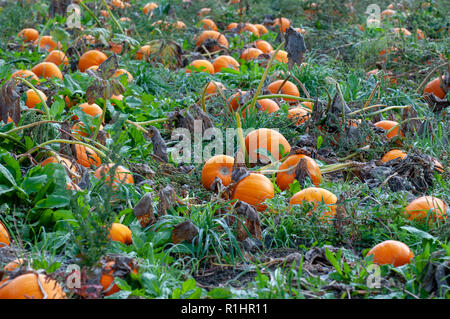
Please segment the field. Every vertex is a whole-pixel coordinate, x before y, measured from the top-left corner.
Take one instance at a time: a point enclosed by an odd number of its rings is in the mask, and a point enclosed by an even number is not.
[[[153,3],[137,0],[31,1],[0,1],[0,299],[42,298],[63,299],[450,299],[449,147],[450,29],[448,1],[350,1],[292,0],[268,1],[157,0]]]

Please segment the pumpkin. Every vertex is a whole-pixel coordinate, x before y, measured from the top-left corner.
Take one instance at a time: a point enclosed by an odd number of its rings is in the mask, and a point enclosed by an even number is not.
[[[151,53],[150,50],[150,45],[145,45],[141,47],[140,47],[138,51],[136,53],[134,57],[134,59],[139,60],[143,60],[143,59],[147,60],[149,57]]]
[[[279,110],[279,108],[278,104],[274,101],[270,99],[259,99],[261,100],[257,100],[256,104],[257,108],[259,108],[260,111],[267,112],[270,114],[275,112]]]
[[[47,96],[41,91],[37,89],[35,90],[39,93],[38,94],[32,89],[30,89],[26,91],[26,99],[25,104],[29,109],[34,108],[37,104],[41,103],[41,98],[45,101],[47,101]]]
[[[298,125],[306,121],[309,117],[309,113],[305,108],[301,107],[294,107],[296,108],[289,109],[288,112],[288,119],[293,119],[295,122],[296,120],[296,125]]]
[[[114,270],[115,262],[113,261],[109,261],[105,266],[102,272],[102,274],[100,278],[100,284],[102,285],[103,289],[102,291],[105,296],[109,296],[120,291],[120,288],[114,282]],[[138,269],[134,267],[132,267],[132,272],[136,274],[138,273]]]
[[[288,55],[287,51],[281,50],[279,50],[276,54],[274,58],[277,61],[283,63],[288,63]]]
[[[218,30],[217,26],[213,20],[206,18],[205,18],[200,21],[200,26],[202,26],[204,30],[211,30],[218,31]]]
[[[40,163],[40,166],[43,167],[50,163],[55,163],[63,165],[63,166],[69,170],[69,172],[74,173],[72,174],[77,174],[77,169],[75,165],[73,165],[72,161],[69,159],[65,157],[61,156],[59,156],[59,160],[56,156],[51,156],[49,157]]]
[[[4,282],[0,288],[0,299],[44,299],[45,296],[48,299],[63,299],[66,297],[62,288],[58,283],[58,282],[43,274],[30,273],[26,273],[6,282]]]
[[[387,9],[381,12],[381,19],[392,16],[397,12],[391,9]]]
[[[51,51],[57,48],[60,49],[62,48],[61,43],[57,43],[53,40],[52,36],[42,36],[40,39],[40,45],[39,47],[50,52]],[[37,46],[39,39],[36,39],[34,42],[35,46],[36,44]]]
[[[254,42],[256,43],[255,44],[256,48],[260,50],[264,53],[271,53],[273,50],[273,48],[270,43],[264,40],[258,40]]]
[[[247,48],[241,53],[240,58],[248,62],[248,61],[252,60],[256,58],[264,52],[259,49],[255,48]]]
[[[110,230],[110,236],[111,240],[121,242],[127,245],[131,244],[132,242],[132,233],[130,229],[130,228],[125,225],[118,223],[113,223]]]
[[[72,127],[72,132],[80,135],[81,136],[87,137],[89,132],[88,131],[85,127],[85,124],[82,122],[76,122]],[[91,125],[90,129],[91,133],[95,131],[95,127]],[[103,125],[100,125],[100,130],[102,130],[103,129]]]
[[[403,158],[407,157],[407,155],[404,151],[396,149],[393,149],[388,152],[382,157],[381,161],[386,163],[386,162],[399,158],[403,159]]]
[[[300,191],[293,195],[289,202],[289,205],[303,204],[303,201],[309,202],[314,204],[314,210],[317,210],[318,203],[324,203],[327,207],[323,209],[325,210],[320,217],[320,221],[326,221],[330,222],[332,217],[336,214],[336,207],[337,197],[331,192],[325,189],[316,187],[310,187]],[[309,212],[308,215],[312,215],[312,212]]]
[[[232,111],[237,111],[240,106],[240,102],[241,94],[243,95],[246,94],[247,91],[239,91],[234,94],[227,100],[227,104],[231,112]]]
[[[113,76],[115,78],[121,77],[124,73],[127,76],[128,80],[128,82],[130,82],[134,79],[131,73],[125,69],[124,69],[120,68],[122,69],[117,69]]]
[[[10,244],[10,238],[9,233],[5,225],[0,221],[0,247],[3,246],[9,246]]]
[[[411,36],[411,32],[405,28],[394,28],[393,31],[394,33],[408,37]]]
[[[142,10],[145,15],[147,15],[151,13],[154,9],[158,7],[158,4],[157,4],[153,2],[149,3],[147,3],[143,8]]]
[[[39,33],[36,29],[30,28],[25,28],[18,33],[18,37],[22,37],[25,42],[32,42],[38,39],[39,37]]]
[[[441,99],[444,99],[447,91],[449,90],[449,86],[448,85],[445,92],[441,86],[441,82],[443,81],[443,75],[442,77],[438,77],[428,82],[424,89],[424,94],[427,93],[432,93],[436,96]]]
[[[115,172],[113,182],[115,185],[119,183],[133,184],[134,183],[132,174],[129,170],[124,167],[119,165],[115,168]],[[109,164],[105,164],[101,166],[96,170],[94,174],[97,179],[101,179],[103,176],[107,175],[105,180],[107,183],[110,181],[110,177],[108,173],[111,168],[115,166],[114,162]]]
[[[259,35],[262,35],[268,33],[268,31],[266,27],[262,24],[254,24],[254,25],[258,31]]]
[[[51,62],[41,62],[32,68],[32,72],[37,75],[40,79],[42,77],[47,79],[55,77],[61,79],[62,81],[63,77],[63,76],[60,70],[57,65]]]
[[[221,55],[214,59],[212,65],[213,63],[214,69],[214,73],[216,73],[220,72],[222,68],[230,68],[235,70],[239,70],[240,65],[238,61],[236,61],[233,57],[226,55]]]
[[[266,155],[259,152],[260,149],[265,149],[267,154],[270,154],[275,160],[279,160],[281,157],[280,151],[281,145],[285,152],[289,153],[291,148],[289,143],[282,134],[272,129],[262,128],[250,132],[245,138],[245,143],[246,149],[249,155],[249,159],[250,163],[255,163],[259,160],[262,162],[267,162],[271,159]]]
[[[80,58],[78,63],[78,67],[81,72],[85,72],[89,67],[94,66],[98,66],[102,64],[107,58],[107,56],[102,52],[98,50],[90,50],[83,53],[83,54]]]
[[[311,158],[305,155],[301,154],[295,155],[290,155],[279,167],[276,179],[276,183],[281,190],[286,190],[293,181],[294,183],[295,175],[295,171],[298,164],[300,160],[305,159],[306,163],[307,169],[315,186],[317,186],[321,183],[322,177],[320,169],[316,162]],[[288,171],[283,171],[288,169]]]
[[[94,103],[92,104],[87,103],[83,103],[77,106],[85,113],[91,116],[95,117],[99,116],[100,118],[102,115],[103,111],[101,107]],[[78,116],[74,115],[71,119],[78,120]]]
[[[190,63],[189,66],[193,67],[193,70],[189,69],[191,68],[186,68],[186,73],[197,72],[206,72],[214,75],[215,71],[213,64],[207,60],[203,59],[199,59],[201,60],[195,60]]]
[[[300,95],[299,91],[296,85],[290,81],[283,82],[285,81],[283,80],[276,80],[268,85],[268,89],[272,94],[276,94],[279,93],[299,97]],[[286,101],[292,102],[296,102],[296,100],[288,98],[282,98]]]
[[[287,32],[286,31],[289,27],[291,23],[289,19],[282,17],[280,18],[276,18],[273,24],[273,26],[279,26],[279,28],[278,29],[283,33]]]
[[[227,38],[222,34],[217,31],[211,30],[205,30],[197,37],[196,42],[196,46],[199,47],[203,45],[207,40],[212,40],[216,41],[218,45],[214,45],[212,46],[210,51],[214,52],[220,50],[220,46],[227,48],[229,47],[229,44]]]
[[[417,29],[416,32],[416,36],[417,40],[421,40],[425,39],[425,36],[423,31],[419,29]]]
[[[387,240],[374,246],[367,254],[366,256],[373,255],[373,262],[380,265],[391,264],[395,267],[401,266],[405,264],[409,264],[414,257],[414,255],[410,248],[405,244],[399,241],[393,240]]]
[[[211,9],[209,8],[201,8],[198,12],[198,16],[202,16],[207,15],[211,12]]]
[[[67,65],[68,65],[69,62],[68,59],[64,53],[65,52],[63,52],[59,50],[52,50],[47,56],[44,61],[47,62],[51,62],[58,66],[62,64]]]
[[[77,163],[78,163],[83,166],[89,168],[93,165],[96,166],[100,166],[101,164],[101,160],[98,156],[95,151],[90,148],[83,145],[77,144],[75,144],[76,155],[77,159]]]
[[[392,138],[399,135],[399,123],[395,121],[385,120],[381,120],[383,121],[376,122],[374,125],[387,131],[392,130],[388,133],[387,134],[387,138]],[[404,136],[402,132],[400,132],[400,136]]]
[[[226,28],[226,30],[229,30],[234,29],[238,27],[238,23],[233,22],[229,24],[228,24]]]
[[[206,94],[208,97],[214,95],[218,93],[219,89],[223,91],[226,89],[224,85],[220,82],[214,81],[210,81],[207,86],[206,90]]]
[[[447,206],[441,199],[431,196],[423,196],[418,198],[417,198],[407,205],[405,209],[403,210],[403,214],[410,220],[425,221],[428,216],[430,216],[430,222],[438,220],[445,221],[447,217]]]
[[[182,21],[175,21],[177,22],[173,23],[173,25],[176,29],[180,30],[182,29],[186,29],[186,24]]]
[[[234,158],[230,156],[224,155],[216,155],[207,160],[203,166],[201,179],[203,185],[206,189],[211,190],[211,186],[215,178],[218,177],[222,182],[223,186],[228,186],[231,181],[231,175],[234,162]]]
[[[239,33],[246,31],[251,33],[257,37],[259,37],[259,32],[258,28],[254,25],[249,23],[246,23],[242,29],[241,29]]]
[[[14,72],[13,72],[11,76],[11,79],[18,77],[26,79],[29,81],[31,80],[35,80],[38,85],[39,83],[39,79],[36,75],[36,74],[29,70],[18,70]]]
[[[236,185],[232,195],[232,199],[237,199],[241,201],[245,202],[255,207],[260,212],[265,210],[268,206],[263,202],[267,199],[270,199],[274,197],[274,188],[272,183],[269,178],[261,174],[251,173],[246,177],[244,178]]]

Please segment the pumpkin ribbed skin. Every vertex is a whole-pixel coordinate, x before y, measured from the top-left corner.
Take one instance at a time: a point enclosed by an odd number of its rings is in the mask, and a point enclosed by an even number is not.
[[[77,163],[78,163],[83,166],[89,168],[92,166],[100,166],[101,164],[101,160],[98,156],[95,151],[90,148],[84,146],[79,144],[75,144]]]
[[[265,128],[261,128],[253,131],[248,134],[245,138],[245,143],[247,151],[249,155],[249,160],[251,163],[255,163],[259,160],[264,161],[270,161],[270,159],[264,154],[258,151],[260,149],[265,149],[269,153],[270,153],[275,160],[279,160],[281,157],[280,150],[280,145],[282,145],[285,152],[289,153],[291,148],[289,143],[282,134],[274,130]]]
[[[367,254],[366,256],[373,255],[373,262],[380,265],[391,264],[395,267],[410,263],[414,255],[410,248],[405,244],[399,241],[393,240],[388,240],[374,246]]]
[[[189,65],[193,67],[195,69],[193,70],[186,68],[186,73],[197,72],[206,72],[214,75],[215,71],[213,64],[207,60],[202,59],[200,60],[196,60],[192,61]],[[198,71],[196,70],[197,68],[198,70]]]
[[[94,66],[98,66],[104,62],[107,58],[107,56],[102,52],[98,50],[89,50],[84,53],[80,58],[78,65],[78,67],[81,72],[85,72],[89,67]]]
[[[391,150],[384,155],[381,160],[383,162],[387,162],[394,159],[399,158],[403,159],[403,158],[407,157],[407,155],[404,151],[396,149],[392,150]]]
[[[283,80],[277,80],[268,85],[268,90],[273,94],[279,93],[289,95],[295,96],[299,97],[300,95],[299,91],[296,85],[290,81],[287,81],[283,84],[283,82],[285,81]],[[288,98],[282,98],[286,101],[291,101],[295,102],[296,100]],[[282,84],[283,86],[279,89]]]
[[[218,31],[217,25],[216,24],[213,20],[206,18],[205,18],[200,21],[200,26],[202,26],[204,30],[209,30]]]
[[[331,192],[325,189],[321,188],[314,187],[310,187],[300,191],[293,195],[289,202],[290,205],[302,204],[303,201],[314,203],[314,210],[316,210],[319,203],[323,202],[327,206],[324,210],[320,219],[329,221],[336,213],[336,207],[337,197]],[[310,215],[313,212],[309,212]]]
[[[259,99],[261,100],[257,100],[256,105],[260,107],[260,111],[266,111],[270,114],[271,113],[273,113],[279,110],[279,108],[278,104],[274,101],[270,99]]]
[[[29,80],[27,81],[34,80],[35,80],[38,85],[39,83],[39,79],[36,75],[36,74],[29,70],[19,70],[12,73],[11,78],[19,77]]]
[[[96,104],[95,103],[91,104],[85,103],[83,103],[77,106],[85,113],[91,116],[95,117],[99,116],[100,118],[103,112],[102,108]],[[78,116],[74,115],[73,118],[74,120],[78,120]]]
[[[296,108],[289,109],[288,112],[288,119],[293,119],[296,123],[296,125],[299,125],[304,122],[309,118],[309,113],[305,108],[301,107],[294,107]]]
[[[118,223],[113,223],[111,228],[110,231],[111,240],[121,242],[127,245],[131,244],[132,242],[132,233],[130,229],[130,228],[125,225]]]
[[[279,171],[285,170],[291,168],[288,172],[281,172],[277,173],[276,183],[281,190],[285,190],[288,189],[290,184],[294,182],[295,176],[295,171],[296,167],[301,159],[305,159],[307,162],[307,168],[311,176],[312,182],[317,186],[321,183],[322,177],[320,169],[316,162],[311,158],[307,156],[302,154],[289,156],[279,167]]]
[[[67,65],[68,65],[69,62],[68,59],[64,53],[65,52],[63,52],[59,50],[52,50],[47,56],[44,61],[47,62],[51,62],[58,66],[62,64]]]
[[[232,199],[237,199],[244,202],[254,206],[258,211],[264,211],[268,206],[262,203],[267,199],[274,198],[274,188],[272,182],[265,176],[261,174],[250,173],[250,175],[242,179],[236,186],[232,195]]]
[[[424,196],[417,198],[407,205],[403,212],[406,217],[410,220],[426,221],[427,215],[430,215],[431,221],[435,221],[438,219],[442,221],[445,221],[447,217],[447,206],[441,199],[431,196]]]
[[[230,156],[224,155],[216,155],[207,160],[204,165],[202,171],[202,175],[201,177],[203,186],[207,189],[210,190],[211,185],[216,177],[222,180],[223,186],[228,186],[231,181],[231,175],[234,162],[234,158]]]
[[[10,245],[10,237],[7,229],[5,225],[0,221],[0,247],[3,246],[7,245],[6,246]]]
[[[47,96],[41,91],[37,89],[35,90],[39,93],[37,95],[33,89],[30,89],[26,91],[26,95],[27,97],[25,103],[25,105],[29,108],[34,108],[37,104],[41,103],[41,96],[44,101],[47,101]]]
[[[19,276],[7,283],[4,282],[0,290],[0,299],[43,299],[44,295],[39,287],[38,280],[40,281],[41,285],[47,296],[47,299],[65,299],[65,293],[59,284],[54,280],[42,274],[38,275],[34,273],[28,273]]]
[[[62,81],[63,77],[63,76],[60,70],[57,65],[51,62],[41,62],[34,67],[32,68],[32,72],[37,76],[40,78],[45,78],[47,79],[55,77],[61,79]]]
[[[133,184],[133,178],[132,174],[129,170],[124,167],[120,165],[116,167],[115,172],[113,183],[114,184],[116,184],[120,182],[122,183]],[[105,164],[101,166],[96,170],[94,174],[97,179],[100,179],[107,174],[108,174],[108,172],[115,164],[111,163],[109,164]],[[111,180],[109,175],[104,179],[107,183]]]

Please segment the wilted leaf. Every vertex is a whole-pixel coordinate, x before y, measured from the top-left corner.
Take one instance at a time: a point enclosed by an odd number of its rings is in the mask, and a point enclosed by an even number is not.
[[[197,235],[198,231],[197,227],[189,220],[187,220],[175,226],[173,230],[172,231],[172,242],[175,244],[185,241],[189,243],[191,243],[195,236]]]
[[[0,90],[0,114],[1,118],[5,124],[8,122],[8,116],[12,116],[11,117],[13,121],[17,126],[20,120],[20,96],[18,92],[18,88],[14,79],[11,79],[2,86]]]
[[[109,57],[102,63],[100,65],[96,71],[98,75],[99,76],[103,79],[106,80],[110,79],[115,73],[119,67],[117,55],[113,53],[110,57]]]
[[[249,234],[254,238],[261,240],[261,225],[258,213],[255,208],[247,203],[240,201],[238,201],[235,207],[236,213],[240,216],[244,218],[244,223],[239,222],[237,226],[237,240],[241,241],[247,238]]]
[[[170,186],[167,186],[159,192],[159,197],[160,201],[158,207],[158,216],[168,215],[167,214],[167,210],[172,207],[176,202],[177,201],[176,197],[176,193],[174,189]]]
[[[285,46],[288,53],[288,66],[290,70],[294,64],[300,65],[304,60],[304,55],[307,51],[303,36],[303,35],[298,32],[290,26],[286,31],[285,36],[286,46]]]
[[[134,209],[133,210],[134,215],[136,216],[139,221],[141,225],[141,227],[145,227],[152,224],[156,221],[156,219],[153,212],[153,199],[151,195],[151,193],[146,193],[136,205]]]
[[[311,180],[311,176],[307,166],[307,160],[304,158],[302,158],[298,163],[295,169],[295,179],[297,179],[302,188],[304,188],[305,182],[306,177],[309,177]]]
[[[153,152],[156,156],[158,160],[163,162],[168,163],[168,159],[167,148],[165,142],[161,136],[160,132],[159,131],[156,127],[150,126],[148,130],[153,146]]]

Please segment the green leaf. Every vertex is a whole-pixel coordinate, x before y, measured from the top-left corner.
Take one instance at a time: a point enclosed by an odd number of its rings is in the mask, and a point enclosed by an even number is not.
[[[208,292],[207,296],[213,299],[229,299],[233,296],[231,291],[227,288],[214,288]]]
[[[70,200],[68,197],[59,195],[49,195],[47,198],[43,199],[36,203],[35,208],[58,208],[67,206],[70,204]]]
[[[0,166],[0,174],[4,176],[13,186],[17,186],[16,180],[15,179],[12,175],[10,171],[4,166],[1,163]]]
[[[50,108],[50,114],[52,117],[53,118],[58,118],[58,117],[63,111],[65,107],[65,102],[61,99],[59,98],[55,100],[55,101]]]
[[[437,238],[433,236],[428,233],[411,226],[402,226],[401,229],[403,229],[419,238],[424,239],[437,240]]]
[[[336,258],[332,252],[327,249],[329,248],[325,248],[325,255],[326,257],[336,270],[337,271],[339,275],[343,276],[343,273],[338,262]]]
[[[192,278],[187,280],[182,284],[182,292],[183,294],[187,292],[196,288],[196,281]]]
[[[38,192],[47,181],[48,177],[45,175],[40,175],[36,176],[28,177],[23,181],[22,186],[24,190],[28,195]]]
[[[323,142],[323,138],[322,136],[318,136],[316,144],[316,148],[319,149],[321,146]]]

